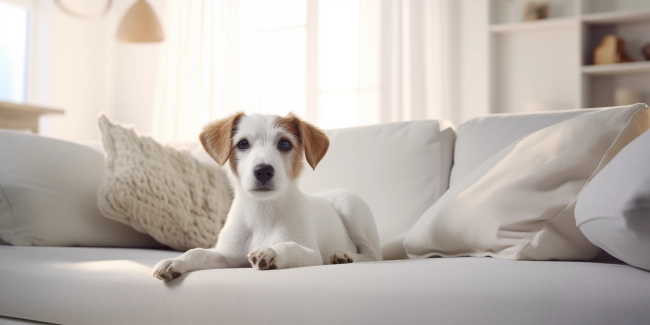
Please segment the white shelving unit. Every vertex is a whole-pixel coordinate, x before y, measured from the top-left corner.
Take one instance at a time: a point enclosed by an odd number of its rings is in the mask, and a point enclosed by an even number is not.
[[[643,101],[650,102],[650,61],[646,61],[641,52],[641,48],[650,42],[650,0],[549,0],[550,15],[547,19],[528,22],[522,21],[524,4],[529,0],[489,0],[490,84],[490,113],[519,112],[537,110],[554,110],[578,108],[612,106],[614,90],[620,87],[633,88],[641,92]],[[614,34],[624,39],[627,52],[636,62],[605,65],[593,65],[593,51],[607,34]]]
[[[637,74],[643,74],[650,73],[650,61],[643,61],[641,62],[635,62],[614,64],[600,65],[590,65],[582,67],[582,71],[583,75],[588,76],[612,76],[616,75]],[[650,84],[644,86],[647,88],[650,88]]]
[[[552,18],[543,20],[527,22],[519,22],[509,23],[495,24],[490,26],[490,31],[493,33],[512,33],[524,31],[536,30],[540,30],[554,28],[558,28],[569,27],[578,21],[574,18]]]
[[[587,14],[582,16],[582,21],[586,23],[593,24],[614,24],[629,23],[646,21],[650,20],[650,9],[646,9],[644,10],[633,10],[619,11],[599,13],[591,14]]]

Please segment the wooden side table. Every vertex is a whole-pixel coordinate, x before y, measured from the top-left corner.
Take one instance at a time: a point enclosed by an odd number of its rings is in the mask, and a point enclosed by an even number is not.
[[[37,135],[38,131],[38,123],[40,115],[51,114],[63,114],[64,110],[46,108],[30,105],[13,103],[0,101],[0,128],[4,129],[23,130],[30,130]]]

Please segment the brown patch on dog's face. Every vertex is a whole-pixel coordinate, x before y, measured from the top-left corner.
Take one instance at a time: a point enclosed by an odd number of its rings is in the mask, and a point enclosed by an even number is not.
[[[242,112],[238,112],[228,117],[210,123],[204,127],[199,137],[201,143],[206,151],[221,167],[226,163],[226,161],[230,160],[230,165],[234,174],[237,175],[237,167],[236,158],[232,155],[234,147],[232,140],[232,135],[236,132],[238,122],[245,114]]]
[[[236,155],[232,154],[232,153],[234,149],[234,145],[232,150],[231,148],[231,153],[229,158],[229,162],[231,169],[231,170],[235,176],[239,176],[238,173],[237,163],[238,159],[237,159]]]
[[[301,122],[298,117],[293,114],[294,113],[289,113],[286,117],[282,117],[276,120],[277,126],[283,129],[293,135],[295,141],[291,141],[293,145],[294,153],[292,164],[292,168],[291,179],[297,179],[300,175],[302,171],[303,165],[302,159],[304,150],[303,145],[301,140],[300,125]]]

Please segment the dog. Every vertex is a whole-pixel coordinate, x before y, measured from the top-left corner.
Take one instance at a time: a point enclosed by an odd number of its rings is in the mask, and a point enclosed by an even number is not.
[[[270,270],[329,264],[344,264],[356,262],[375,261],[382,259],[377,229],[370,208],[360,197],[346,190],[334,190],[315,195],[306,195],[299,190],[297,182],[302,170],[304,157],[311,168],[315,169],[329,148],[329,140],[324,132],[291,113],[284,117],[268,115],[238,113],[209,124],[200,133],[200,140],[207,153],[222,167],[229,161],[229,178],[235,194],[232,205],[215,247],[210,249],[193,248],[176,258],[162,260],[154,267],[153,275],[160,280],[170,280],[188,272],[207,269],[250,267],[259,270]]]

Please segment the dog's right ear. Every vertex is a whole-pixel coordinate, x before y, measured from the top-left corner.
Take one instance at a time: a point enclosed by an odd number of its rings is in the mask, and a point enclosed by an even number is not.
[[[225,164],[229,157],[233,146],[232,143],[232,138],[233,134],[236,130],[238,122],[245,115],[243,112],[239,112],[227,117],[210,123],[204,127],[199,137],[201,143],[208,154],[221,166]]]

